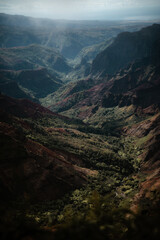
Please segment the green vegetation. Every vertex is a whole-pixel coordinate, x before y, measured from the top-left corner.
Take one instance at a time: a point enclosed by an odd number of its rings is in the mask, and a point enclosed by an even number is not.
[[[140,239],[158,239],[160,235],[159,228],[159,212],[154,211],[152,206],[152,215],[148,212],[147,214],[142,213],[142,209],[136,214],[130,211],[125,208],[117,208],[117,205],[110,200],[112,196],[108,197],[104,197],[100,196],[97,192],[93,192],[88,201],[88,205],[83,213],[78,213],[74,215],[72,209],[67,208],[64,214],[64,223],[60,227],[56,233],[56,239],[66,239],[66,237],[70,239],[83,239],[87,236],[87,239]]]
[[[107,136],[94,133],[95,129],[85,124],[79,120],[69,119],[68,118],[56,116],[50,116],[37,119],[36,122],[31,119],[24,119],[25,123],[31,127],[27,129],[22,129],[27,138],[39,143],[48,148],[66,151],[75,154],[82,160],[84,166],[97,171],[96,175],[88,177],[88,184],[82,188],[69,193],[62,199],[52,202],[47,202],[27,207],[27,211],[26,216],[36,220],[41,226],[56,224],[61,222],[66,210],[70,206],[75,213],[84,209],[88,203],[88,198],[94,190],[103,196],[108,196],[112,195],[112,199],[117,205],[128,207],[132,203],[133,197],[138,190],[139,182],[142,180],[135,177],[135,173],[138,171],[139,163],[137,160],[137,150],[134,146],[135,138],[130,138]],[[22,128],[16,124],[16,128]]]
[[[137,240],[148,239],[159,240],[160,235],[159,226],[159,211],[160,195],[158,190],[160,182],[159,177],[159,146],[160,142],[159,107],[159,62],[155,63],[148,58],[143,61],[136,62],[113,76],[106,75],[105,79],[97,77],[104,73],[114,73],[122,67],[127,66],[130,60],[145,56],[151,52],[150,45],[157,39],[157,31],[160,27],[155,25],[135,33],[121,33],[114,42],[110,39],[127,27],[123,24],[118,27],[107,25],[104,21],[99,29],[99,22],[92,24],[84,21],[76,24],[69,22],[54,22],[47,20],[37,20],[40,26],[33,32],[34,21],[30,31],[25,25],[24,38],[15,26],[15,33],[10,29],[12,22],[8,27],[8,39],[4,40],[5,26],[1,27],[3,31],[0,35],[5,47],[10,47],[10,37],[14,35],[13,48],[0,48],[1,86],[5,93],[17,97],[27,97],[39,102],[50,108],[46,109],[41,106],[25,99],[18,100],[0,95],[0,154],[1,158],[0,165],[1,172],[0,181],[1,204],[0,229],[0,237],[5,240],[10,239],[30,239],[34,240],[41,239],[70,240],[74,239],[103,240]],[[144,33],[154,38],[147,38],[144,48]],[[103,49],[102,53],[98,55],[91,66],[92,58]],[[98,75],[92,79],[88,72]],[[152,94],[148,97],[146,92],[151,90]],[[23,48],[18,44],[20,37]],[[61,53],[53,49],[53,46],[57,48]],[[154,53],[158,53],[154,45]],[[67,61],[61,54],[69,58]],[[88,79],[80,79],[87,75]],[[16,15],[13,20],[18,21]],[[50,109],[61,114],[51,112]],[[125,39],[128,44],[123,44]],[[0,18],[6,17],[0,14]],[[105,36],[107,41],[103,42]],[[44,30],[47,21],[48,25]]]
[[[147,208],[149,199],[145,200],[140,208],[141,212],[136,214],[131,212],[130,208],[134,202],[135,195],[138,194],[140,185],[147,179],[144,173],[139,174],[140,160],[139,156],[143,153],[143,146],[150,136],[140,138],[122,135],[118,134],[114,137],[114,132],[117,126],[108,129],[106,134],[104,123],[108,121],[115,115],[115,122],[120,119],[118,127],[128,123],[128,130],[137,122],[144,119],[137,116],[133,121],[132,117],[133,113],[133,108],[115,108],[107,109],[99,109],[95,114],[95,118],[91,118],[90,123],[82,121],[78,119],[71,119],[67,117],[56,114],[52,115],[36,112],[36,116],[23,118],[15,117],[11,120],[7,118],[3,121],[9,124],[12,120],[12,126],[16,129],[16,133],[21,133],[24,139],[28,139],[34,142],[46,147],[47,149],[61,151],[73,154],[80,160],[75,163],[78,167],[83,167],[93,170],[95,174],[88,176],[87,184],[74,190],[70,191],[61,198],[53,201],[48,201],[36,203],[31,202],[29,198],[25,198],[24,201],[11,203],[12,208],[14,208],[16,226],[13,225],[12,231],[19,231],[19,228],[24,229],[30,229],[30,223],[35,222],[33,229],[37,235],[41,230],[44,234],[50,234],[50,229],[55,228],[54,238],[58,240],[63,239],[67,235],[69,239],[74,239],[77,234],[82,238],[87,234],[87,239],[116,239],[118,235],[120,239],[134,239],[133,236],[138,236],[139,232],[139,225],[135,224],[141,224],[141,219],[145,219],[146,214],[151,214]],[[18,147],[15,153],[20,156],[19,160],[26,157],[26,150]],[[149,221],[143,221],[148,225],[153,220],[158,218],[154,211]],[[101,114],[102,123],[95,124]],[[19,226],[19,222],[22,217],[24,224]],[[156,225],[150,231],[157,231]],[[7,152],[6,148],[2,148],[2,153]],[[107,117],[102,119],[103,114]],[[155,237],[160,234],[156,232]],[[8,213],[12,215],[12,210]]]
[[[2,213],[1,218],[3,217],[3,222],[0,231],[4,240],[11,237],[15,239],[19,236],[20,240],[23,237],[32,237],[32,239],[47,239],[49,240],[54,239],[58,240],[75,239],[75,238],[81,240],[86,238],[90,240],[107,240],[105,239],[113,240],[118,239],[123,240],[134,239],[142,240],[144,239],[151,240],[149,239],[158,240],[160,236],[159,226],[160,222],[159,213],[159,202],[154,203],[150,201],[144,200],[139,206],[136,213],[130,210],[124,201],[120,206],[118,199],[111,193],[104,196],[100,195],[97,191],[93,191],[83,200],[80,190],[76,190],[70,199],[70,204],[66,205],[61,213],[60,211],[64,205],[63,200],[57,201],[57,205],[50,203],[50,211],[46,212],[44,217],[48,220],[42,223],[47,225],[47,227],[39,227],[42,222],[42,217],[35,217],[35,221],[32,216],[27,213],[27,217],[23,214],[14,215],[15,211],[7,211]],[[58,216],[58,222],[54,220],[57,212],[60,212]],[[45,203],[40,209],[45,209],[47,205]],[[38,206],[34,206],[34,210],[38,210]],[[77,203],[81,201],[82,204],[78,206]],[[56,209],[56,212],[53,210]]]

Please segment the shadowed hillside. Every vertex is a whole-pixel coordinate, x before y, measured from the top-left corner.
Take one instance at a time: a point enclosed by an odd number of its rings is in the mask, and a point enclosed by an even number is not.
[[[38,45],[31,45],[26,47],[15,47],[17,48],[0,49],[0,71],[1,77],[0,82],[1,88],[1,92],[9,95],[13,97],[25,97],[27,95],[33,98],[39,98],[44,97],[50,93],[55,91],[62,85],[62,81],[60,79],[60,75],[68,72],[71,68],[67,64],[65,59],[55,50],[45,47]],[[11,87],[8,87],[9,83],[15,86],[15,91],[10,91]]]
[[[101,75],[106,76],[104,75],[109,74],[113,75],[114,74],[122,68],[126,67],[128,64],[138,59],[143,59],[143,58],[152,56],[158,54],[159,45],[160,39],[160,25],[156,24],[154,24],[154,25],[143,29],[137,32],[132,33],[126,32],[119,34],[118,36],[112,44],[105,50],[98,55],[93,62],[91,72],[94,75]]]
[[[63,125],[67,125],[67,123],[71,126],[73,121],[55,114],[39,105],[27,100],[16,100],[2,95],[0,96],[1,122],[0,124],[1,144],[1,194],[6,200],[13,199],[28,199],[34,201],[40,201],[57,199],[62,196],[67,192],[77,187],[81,186],[87,182],[87,176],[96,174],[94,173],[95,172],[85,168],[82,159],[74,154],[72,154],[60,147],[60,143],[63,139],[57,142],[56,141],[49,132],[55,131],[55,134],[58,138],[58,131],[61,136],[60,128],[49,128],[47,123],[48,121],[53,122],[52,127],[56,125],[56,122]],[[34,134],[37,134],[38,138],[34,138]],[[66,131],[62,129],[62,135]],[[46,121],[46,125],[44,128],[43,125]]]
[[[11,16],[0,13],[0,40],[3,48],[0,49],[0,180],[1,209],[0,226],[0,236],[5,240],[9,239],[32,240],[46,239],[65,240],[72,239],[107,240],[137,240],[148,239],[159,240],[160,233],[159,229],[160,177],[160,57],[160,25],[156,24],[136,32],[121,32],[125,30],[137,30],[142,23],[111,22],[63,21],[54,21],[46,19],[36,19],[20,16]],[[67,61],[61,54],[70,59]],[[93,58],[98,53],[93,62]]]

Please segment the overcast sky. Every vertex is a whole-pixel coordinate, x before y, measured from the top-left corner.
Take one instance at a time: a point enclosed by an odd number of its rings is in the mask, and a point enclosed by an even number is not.
[[[44,17],[56,19],[117,19],[141,19],[160,18],[160,0],[0,0],[0,12],[12,14],[18,14],[31,16],[36,17]]]

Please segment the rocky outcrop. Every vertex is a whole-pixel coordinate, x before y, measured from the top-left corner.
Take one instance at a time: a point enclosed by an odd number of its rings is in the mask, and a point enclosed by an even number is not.
[[[139,139],[143,139],[142,141],[143,145],[142,143],[143,153],[138,157],[141,159],[140,174],[144,175],[144,180],[140,184],[138,193],[136,194],[134,199],[133,206],[138,204],[139,202],[144,200],[149,199],[153,201],[153,203],[158,200],[160,192],[160,115],[158,112],[156,115],[149,118],[148,119],[136,124],[129,128],[128,127],[123,129],[123,132],[125,132],[125,135],[128,136],[136,137]],[[145,114],[145,109],[142,113],[140,114]]]
[[[100,79],[98,84],[98,80],[92,79],[87,79],[76,83],[72,91],[67,92],[67,95],[60,102],[56,102],[55,106],[50,105],[50,108],[54,110],[55,109],[59,111],[67,111],[72,108],[79,109],[85,106],[89,106],[90,107],[94,106],[106,108],[109,108],[117,106],[121,107],[133,105],[136,107],[140,107],[143,109],[145,109],[152,105],[160,106],[160,97],[159,93],[160,89],[160,62],[157,56],[156,58],[147,58],[137,61],[126,68],[120,71],[113,77]],[[84,84],[85,90],[83,87]]]
[[[93,75],[104,76],[108,74],[114,75],[117,72],[122,68],[124,68],[130,63],[136,60],[141,59],[152,56],[153,54],[157,55],[158,53],[160,37],[160,25],[156,24],[155,24],[151,26],[143,29],[137,32],[130,33],[128,32],[120,33],[114,41],[109,47],[99,54],[97,56],[93,62],[91,70],[91,74]]]

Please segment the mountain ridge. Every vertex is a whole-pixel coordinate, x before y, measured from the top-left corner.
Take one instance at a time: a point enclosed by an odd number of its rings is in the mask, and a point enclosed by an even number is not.
[[[10,198],[23,200],[23,199],[28,198],[32,201],[43,201],[56,199],[62,196],[66,193],[78,187],[80,187],[87,183],[87,176],[96,174],[96,172],[86,168],[85,167],[81,159],[76,155],[63,150],[57,149],[57,147],[48,148],[37,140],[28,138],[27,133],[37,131],[34,125],[34,121],[43,118],[53,118],[61,119],[62,122],[69,121],[69,119],[54,113],[39,105],[28,100],[19,100],[0,95],[0,106],[1,112],[0,116],[1,120],[0,124],[1,146],[1,154],[2,158],[1,163],[1,168],[3,173],[1,176],[2,195]],[[40,129],[41,134],[47,134],[43,128]],[[12,172],[9,176],[6,172],[12,169]],[[3,191],[8,192],[7,196]]]
[[[2,95],[0,92],[0,156],[0,179],[1,207],[5,209],[10,208],[1,217],[4,226],[9,227],[11,239],[14,233],[20,240],[22,223],[21,218],[30,223],[34,220],[47,232],[52,231],[55,239],[75,238],[79,232],[80,239],[89,235],[89,239],[118,239],[132,239],[146,236],[146,228],[150,231],[149,238],[157,239],[159,222],[156,217],[159,208],[160,186],[160,82],[160,25],[153,25],[137,32],[131,33],[127,32],[119,34],[109,46],[96,57],[92,64],[90,58],[94,52],[82,59],[80,64],[76,66],[73,60],[68,61],[58,52],[45,46],[37,45],[22,46],[4,49],[0,48],[0,84]],[[77,42],[69,41],[77,38],[77,29],[71,33],[65,32],[57,35],[57,39],[64,35],[59,43],[59,47],[66,47],[66,53],[80,41],[86,39],[86,31]],[[63,45],[66,33],[70,35],[67,45]],[[10,222],[14,219],[16,226],[20,217],[20,228],[15,227]],[[27,237],[32,238],[36,238],[32,230]],[[50,35],[50,40],[56,33],[53,28]],[[82,28],[75,24],[72,28]],[[100,30],[100,38],[104,36]],[[12,219],[12,212],[16,216]],[[72,231],[77,234],[72,236]],[[85,25],[85,31],[89,25]],[[45,37],[44,42],[49,40]],[[91,65],[91,72],[88,71]],[[8,94],[16,98],[9,97]]]
[[[152,24],[154,25],[144,28],[137,32],[130,33],[128,32],[120,33],[111,45],[105,50],[98,55],[93,62],[91,70],[91,74],[93,75],[97,75],[98,74],[99,76],[109,74],[113,75],[122,68],[126,67],[129,64],[133,61],[158,54],[156,47],[159,46],[160,36],[160,25],[158,24]]]

